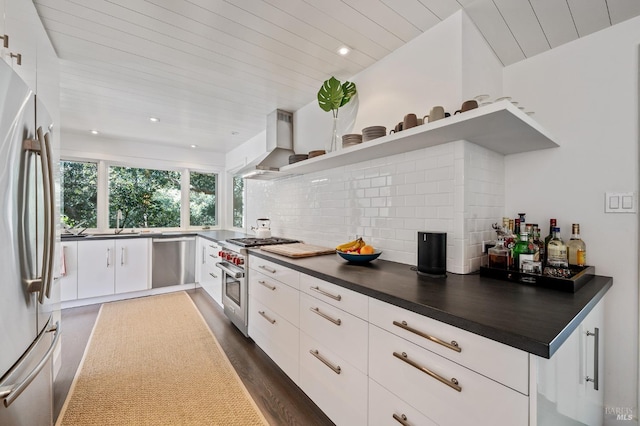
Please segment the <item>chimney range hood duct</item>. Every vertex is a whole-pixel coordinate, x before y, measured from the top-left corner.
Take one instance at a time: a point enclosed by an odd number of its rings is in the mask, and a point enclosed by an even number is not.
[[[289,156],[294,154],[293,147],[293,113],[281,110],[275,110],[267,116],[266,135],[266,144],[267,152],[240,169],[236,174],[248,179],[264,179],[262,180],[276,179],[282,176],[279,171],[280,167],[289,164]]]

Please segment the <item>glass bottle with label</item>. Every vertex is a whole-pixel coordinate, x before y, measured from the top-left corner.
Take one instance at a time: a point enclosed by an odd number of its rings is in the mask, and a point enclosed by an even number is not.
[[[552,237],[547,246],[547,261],[543,273],[549,276],[565,278],[570,276],[571,272],[569,268],[567,254],[567,248],[560,236],[560,227],[554,227],[552,233]]]
[[[504,240],[502,237],[498,237],[497,244],[493,247],[488,250],[489,264],[489,268],[504,269],[508,269],[509,261],[509,255],[510,251],[504,246]]]
[[[513,269],[526,272],[533,272],[523,267],[526,262],[527,263],[532,264],[534,261],[535,249],[533,245],[529,240],[528,232],[526,231],[526,227],[522,223],[520,235],[520,240],[514,245],[512,252],[513,264]]]
[[[541,239],[540,230],[539,226],[537,224],[533,224],[533,242],[536,247],[537,247],[538,255],[538,261],[543,262],[545,257],[545,248],[544,241]]]
[[[572,235],[567,245],[568,258],[568,262],[570,266],[581,266],[581,267],[586,265],[586,245],[580,237],[580,228],[579,224],[572,224]]]
[[[555,219],[550,219],[550,226],[549,233],[547,237],[545,237],[544,242],[545,252],[544,257],[540,260],[542,260],[544,265],[546,265],[547,261],[548,247],[549,241],[552,239],[553,235],[553,230],[557,225],[557,220]]]

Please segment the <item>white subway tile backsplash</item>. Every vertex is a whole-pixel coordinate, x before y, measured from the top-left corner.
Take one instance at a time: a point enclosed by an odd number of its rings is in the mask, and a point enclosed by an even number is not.
[[[456,273],[470,273],[480,265],[482,241],[494,238],[491,224],[500,220],[504,209],[504,160],[502,156],[465,141],[456,142],[277,181],[246,180],[247,202],[246,200],[247,224],[254,224],[257,217],[269,217],[274,235],[300,239],[306,242],[331,247],[360,235],[384,252],[381,258],[413,265],[417,263],[417,231],[446,231],[449,239],[447,261],[448,271]]]

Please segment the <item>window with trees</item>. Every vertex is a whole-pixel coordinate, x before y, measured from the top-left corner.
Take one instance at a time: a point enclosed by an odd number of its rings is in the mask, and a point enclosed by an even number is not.
[[[122,219],[119,227],[126,228],[149,228],[180,227],[181,186],[181,173],[174,171],[158,170],[116,166],[110,166],[109,171],[109,228],[115,228],[117,223],[117,214],[118,210],[122,211]]]
[[[244,179],[239,176],[233,176],[233,213],[232,211],[233,218],[233,227],[241,228],[244,227],[243,219],[244,217]]]
[[[122,228],[177,228],[183,226],[214,226],[218,224],[217,207],[218,175],[214,173],[162,170],[114,165],[107,166],[103,161],[94,162],[72,161],[62,160],[60,164],[61,172],[61,219],[66,225],[100,229],[115,228],[118,223],[118,211],[123,212],[118,225]]]
[[[61,218],[62,222],[71,227],[76,226],[90,228],[97,228],[98,170],[97,163],[91,162],[61,161],[60,165],[61,183]]]
[[[191,226],[213,226],[217,224],[216,207],[217,179],[217,174],[190,172],[190,179],[189,207],[190,219]]]

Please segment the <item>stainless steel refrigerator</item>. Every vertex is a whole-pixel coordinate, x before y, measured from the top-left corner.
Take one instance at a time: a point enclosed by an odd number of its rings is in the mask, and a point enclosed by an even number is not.
[[[0,304],[0,426],[24,425],[35,426],[52,424],[52,355],[61,334],[57,324],[52,323],[52,305],[50,300],[55,260],[55,204],[51,142],[51,119],[33,93],[21,79],[4,61],[0,61]]]

